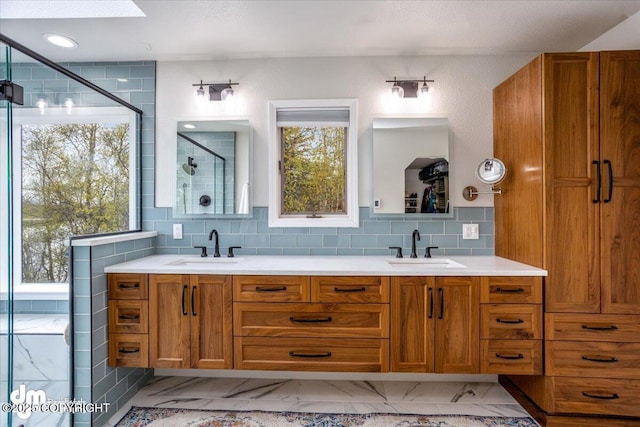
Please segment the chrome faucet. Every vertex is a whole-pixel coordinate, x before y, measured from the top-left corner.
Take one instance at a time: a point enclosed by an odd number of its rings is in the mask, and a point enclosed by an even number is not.
[[[417,258],[416,247],[416,240],[420,241],[420,235],[419,230],[415,229],[412,234],[412,244],[410,258]]]
[[[219,246],[219,236],[217,230],[213,229],[211,231],[209,235],[210,242],[215,234],[215,239],[214,252],[213,257],[220,257]]]

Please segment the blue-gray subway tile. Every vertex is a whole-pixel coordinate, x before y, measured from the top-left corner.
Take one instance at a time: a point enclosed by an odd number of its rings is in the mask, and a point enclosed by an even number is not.
[[[457,248],[458,240],[457,236],[441,235],[431,235],[431,246],[437,246],[441,248]]]
[[[402,246],[403,242],[403,236],[399,235],[377,235],[377,246],[382,249],[391,246]]]
[[[333,247],[338,248],[349,248],[351,244],[351,235],[323,235],[323,246],[329,248]]]
[[[285,248],[282,250],[282,254],[286,256],[306,256],[310,255],[310,249],[308,248],[303,248],[297,247],[299,248]]]
[[[360,248],[338,248],[337,251],[337,255],[344,256],[363,256],[364,254],[364,249]]]
[[[371,210],[370,207],[359,207],[359,219],[360,221],[365,220],[365,221],[370,219],[370,214]]]
[[[159,255],[174,255],[179,254],[179,250],[177,248],[171,247],[158,247],[156,250],[156,254]]]
[[[115,243],[115,247],[114,249],[115,253],[121,254],[125,252],[130,252],[134,250],[135,248],[135,240],[130,241],[120,242]]]
[[[480,235],[478,239],[463,239],[462,236],[459,236],[458,243],[458,248],[484,248],[491,247],[487,243],[487,236]]]
[[[490,207],[486,207],[485,210],[485,220],[493,222],[494,220],[494,208]]]
[[[337,255],[337,249],[335,248],[315,248],[315,247],[310,249],[310,255],[317,256],[333,256]]]
[[[253,234],[257,233],[258,226],[257,221],[253,220],[235,220],[232,225],[232,232],[235,233]]]
[[[115,253],[115,244],[113,243],[108,243],[110,244],[105,244],[101,245],[93,246],[91,254],[93,259],[102,258],[112,255]]]
[[[467,256],[472,254],[470,249],[461,249],[452,248],[448,249],[445,249],[443,255],[448,256]],[[435,250],[434,253],[435,255]]]
[[[390,223],[386,221],[382,222],[372,221],[361,221],[361,227],[363,227],[365,234],[389,234],[391,230]]]
[[[219,234],[230,234],[232,231],[231,227],[231,223],[227,220],[205,220],[204,228],[204,232],[208,235],[211,231],[215,229]]]
[[[74,313],[81,314],[91,314],[91,296],[75,296],[73,300],[74,308]]]
[[[462,225],[463,223],[455,221],[451,221],[453,222],[445,222],[444,225],[445,228],[444,233],[449,235],[454,234],[458,235],[463,233],[462,232]]]
[[[201,221],[195,221],[186,221],[182,222],[183,228],[183,234],[205,234],[205,222],[200,220]]]
[[[484,222],[480,222],[479,225],[479,234],[482,235],[494,235],[494,222],[486,221]]]
[[[458,220],[463,221],[469,221],[473,220],[477,221],[481,221],[485,219],[485,212],[484,208],[471,208],[466,207],[462,208],[458,208]]]
[[[162,208],[143,208],[143,217],[145,221],[153,220],[156,221],[164,221],[168,220],[168,213],[166,209]]]
[[[91,275],[91,269],[90,262],[85,260],[80,260],[74,259],[73,264],[73,270],[74,280],[85,278],[89,278]]]
[[[413,230],[418,228],[418,221],[391,221],[391,234],[411,234]]]
[[[245,235],[245,245],[249,248],[262,248],[269,247],[269,235],[261,234],[253,234]]]
[[[288,228],[283,228],[283,233],[281,234],[296,235],[309,234],[310,232],[309,228],[307,227],[292,227],[290,228],[286,227]]]
[[[365,248],[364,251],[364,255],[367,256],[382,256],[389,255],[388,250],[389,249],[369,249]]]
[[[351,235],[351,246],[354,248],[375,248],[376,246],[377,239],[375,235]]]
[[[258,248],[257,251],[257,255],[268,256],[276,256],[281,255],[283,254],[283,250],[278,248]]]
[[[86,278],[78,279],[77,278],[73,280],[73,293],[74,297],[89,296],[91,295],[91,283],[90,278]]]
[[[418,221],[418,229],[421,234],[444,234],[444,221]]]
[[[310,234],[321,235],[336,235],[337,233],[338,228],[336,227],[313,227],[309,229]]]
[[[299,247],[314,248],[323,247],[323,235],[299,235],[297,238],[297,244]]]
[[[73,317],[74,321],[74,332],[90,332],[91,326],[91,315],[85,314],[74,313]]]
[[[285,248],[283,247],[296,248],[296,235],[271,235],[270,238],[270,246],[273,248]]]
[[[56,312],[56,308],[57,306],[55,301],[43,301],[36,300],[32,301],[32,309],[41,313],[54,313]]]
[[[492,248],[472,248],[471,251],[471,255],[476,256],[492,256],[495,254],[495,250]]]

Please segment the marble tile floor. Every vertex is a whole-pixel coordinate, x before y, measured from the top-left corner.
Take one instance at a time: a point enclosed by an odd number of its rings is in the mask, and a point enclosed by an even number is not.
[[[396,413],[419,414],[461,414],[485,416],[501,416],[524,417],[529,415],[498,383],[380,381],[320,380],[221,378],[156,377],[138,393],[104,425],[113,427],[132,406],[202,409],[207,410],[246,410],[341,413]]]

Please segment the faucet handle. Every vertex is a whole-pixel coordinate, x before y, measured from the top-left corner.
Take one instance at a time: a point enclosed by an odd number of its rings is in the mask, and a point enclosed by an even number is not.
[[[194,248],[198,248],[201,249],[201,253],[200,256],[202,257],[206,257],[208,256],[207,251],[207,247],[205,246],[194,246]]]
[[[228,248],[228,252],[227,257],[233,257],[235,256],[233,250],[236,249],[241,249],[241,246],[231,246]]]
[[[390,246],[389,249],[396,249],[396,253],[395,257],[398,258],[403,258],[402,247],[398,246]]]
[[[427,258],[431,258],[431,249],[439,249],[439,247],[435,246],[429,246],[425,248],[425,253],[424,257]]]

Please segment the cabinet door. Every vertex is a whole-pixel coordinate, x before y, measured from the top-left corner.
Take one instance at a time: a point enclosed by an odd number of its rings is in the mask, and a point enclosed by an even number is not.
[[[545,238],[544,265],[548,271],[545,288],[546,308],[547,312],[572,312],[595,313],[600,311],[599,233],[598,214],[602,192],[598,191],[598,171],[602,170],[598,151],[599,89],[598,53],[572,53],[568,54],[544,54],[543,120],[545,185],[546,192],[545,209],[546,227]]]
[[[436,319],[435,342],[435,372],[442,373],[479,373],[479,293],[480,281],[478,277],[439,277],[435,279],[436,285]]]
[[[391,372],[434,372],[434,354],[435,286],[433,277],[392,277],[391,307]]]
[[[149,275],[149,350],[150,366],[154,368],[188,368],[190,364],[190,318],[188,309],[189,289],[189,275]]]
[[[603,163],[603,202],[601,208],[602,312],[624,314],[631,313],[640,314],[640,293],[638,289],[640,285],[640,50],[623,52],[601,52],[600,57],[601,64],[600,121],[600,138],[601,156]]]
[[[231,369],[233,365],[232,306],[232,276],[191,275],[191,286],[189,290],[189,308],[190,326],[191,367],[207,369]]]

